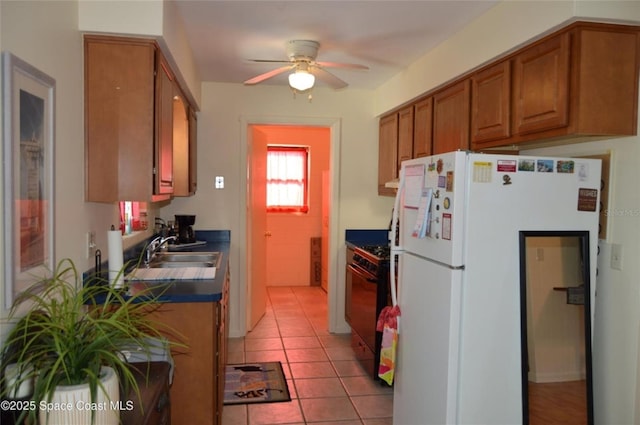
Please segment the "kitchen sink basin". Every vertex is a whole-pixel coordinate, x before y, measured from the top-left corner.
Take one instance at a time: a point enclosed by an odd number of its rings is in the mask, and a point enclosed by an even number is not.
[[[174,268],[197,267],[216,267],[215,263],[211,262],[203,261],[157,261],[155,260],[149,263],[149,268]]]
[[[157,253],[149,264],[149,268],[171,268],[194,267],[219,267],[222,256],[220,252],[163,252],[161,253]]]

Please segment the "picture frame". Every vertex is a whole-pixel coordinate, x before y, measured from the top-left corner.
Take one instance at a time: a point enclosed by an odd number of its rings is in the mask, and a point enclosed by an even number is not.
[[[55,128],[55,79],[9,52],[2,52],[3,78],[2,84],[3,104],[4,225],[5,277],[5,307],[10,308],[17,295],[39,280],[50,275],[55,265],[54,246],[54,150]]]

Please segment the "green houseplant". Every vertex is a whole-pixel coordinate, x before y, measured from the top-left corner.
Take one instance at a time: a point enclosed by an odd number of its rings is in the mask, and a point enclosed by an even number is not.
[[[90,413],[90,418],[77,419],[82,423],[98,422],[95,416],[108,409],[113,420],[118,421],[118,413],[111,403],[119,401],[117,380],[114,395],[113,384],[105,384],[104,376],[116,374],[123,388],[133,388],[139,398],[139,391],[133,374],[121,349],[134,345],[150,352],[153,347],[152,341],[162,340],[165,335],[176,335],[160,323],[151,321],[147,315],[160,306],[159,297],[163,291],[143,289],[133,294],[126,294],[120,289],[116,289],[103,282],[83,283],[73,262],[67,258],[58,263],[51,276],[40,281],[19,296],[15,301],[8,317],[15,325],[9,333],[2,352],[2,373],[10,365],[22,372],[10,383],[6,378],[7,373],[3,373],[0,384],[2,398],[10,397],[13,390],[20,384],[27,382],[32,386],[31,406],[22,412],[22,417],[28,416],[34,420],[39,414],[41,424],[46,424],[52,412],[61,407],[52,404],[58,390],[80,385],[88,386],[89,400],[84,404],[70,407]],[[26,314],[16,319],[21,309],[25,304],[27,308]],[[102,393],[107,393],[106,400]]]

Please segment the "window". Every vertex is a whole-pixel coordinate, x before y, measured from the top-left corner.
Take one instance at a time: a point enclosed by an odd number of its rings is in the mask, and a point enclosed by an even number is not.
[[[147,204],[144,202],[119,201],[120,217],[120,228],[123,234],[129,234],[135,231],[146,230],[148,225],[147,214]]]
[[[308,212],[307,196],[308,188],[308,148],[296,146],[268,146],[267,151],[267,212]]]

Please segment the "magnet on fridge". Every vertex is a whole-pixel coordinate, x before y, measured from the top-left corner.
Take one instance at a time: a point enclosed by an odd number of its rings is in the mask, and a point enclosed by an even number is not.
[[[454,179],[454,172],[452,171],[447,171],[446,176],[446,190],[447,192],[451,192],[453,191]]]

